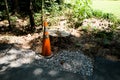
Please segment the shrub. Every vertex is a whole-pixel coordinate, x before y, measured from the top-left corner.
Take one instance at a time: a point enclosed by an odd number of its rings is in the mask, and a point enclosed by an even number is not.
[[[38,26],[42,24],[41,18],[41,14],[39,13],[35,13],[34,16],[36,26]]]
[[[75,4],[73,4],[73,12],[75,17],[82,19],[87,18],[91,16],[92,16],[92,10],[90,4],[91,6],[91,0],[75,0]]]

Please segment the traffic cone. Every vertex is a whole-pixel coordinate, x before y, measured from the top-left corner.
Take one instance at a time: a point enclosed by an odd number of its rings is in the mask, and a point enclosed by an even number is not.
[[[50,42],[49,35],[47,28],[48,25],[47,21],[44,21],[43,26],[44,26],[43,39],[42,51],[42,55],[45,56],[51,56],[51,52],[52,54],[51,50],[51,46]]]

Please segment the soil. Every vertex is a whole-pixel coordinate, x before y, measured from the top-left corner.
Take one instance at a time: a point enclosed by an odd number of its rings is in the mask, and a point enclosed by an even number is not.
[[[106,57],[104,58],[110,59],[115,61],[119,61],[120,59],[120,36],[119,30],[114,32],[114,38],[110,40],[107,40],[102,37],[98,37],[99,35],[95,33],[94,33],[90,30],[87,31],[83,29],[79,28],[69,28],[67,27],[67,30],[72,34],[66,37],[58,37],[50,36],[52,51],[54,54],[58,51],[62,49],[76,50],[80,50],[84,52],[84,54],[90,57],[99,56]],[[17,29],[19,29],[19,31],[17,31],[14,27],[12,31],[9,31],[5,25],[8,26],[7,22],[5,21],[2,22],[0,22],[0,23],[4,24],[3,26],[0,26],[0,44],[6,43],[9,44],[15,44],[13,45],[20,48],[29,49],[36,51],[36,53],[41,53],[42,43],[43,38],[43,33],[41,28],[40,26],[36,27],[40,29],[35,31],[36,32],[31,32],[31,34],[28,30],[24,30],[24,27],[26,26],[20,25],[19,26],[17,22]],[[57,27],[65,26],[64,24],[60,25]],[[66,28],[63,27],[63,29],[66,29]],[[20,23],[21,25],[21,22]]]

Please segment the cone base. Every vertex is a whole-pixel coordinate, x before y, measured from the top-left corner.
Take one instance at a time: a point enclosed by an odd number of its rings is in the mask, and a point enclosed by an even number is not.
[[[54,55],[52,54],[48,56],[41,55],[43,54],[41,53],[35,53],[40,57],[42,57],[48,59],[52,58]]]
[[[52,55],[51,52],[52,54],[51,50],[50,41],[48,37],[47,40],[46,38],[43,42],[42,53],[41,55],[46,56],[51,56]]]
[[[49,59],[53,57],[55,55],[52,54],[48,56],[44,56],[44,58]]]

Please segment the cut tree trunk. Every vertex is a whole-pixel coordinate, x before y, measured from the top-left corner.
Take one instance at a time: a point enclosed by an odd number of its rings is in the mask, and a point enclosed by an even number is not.
[[[51,45],[55,47],[55,46],[60,48],[64,48],[67,47],[63,44],[70,44],[71,42],[70,36],[70,32],[63,30],[54,29],[50,29],[49,32],[51,43]]]

